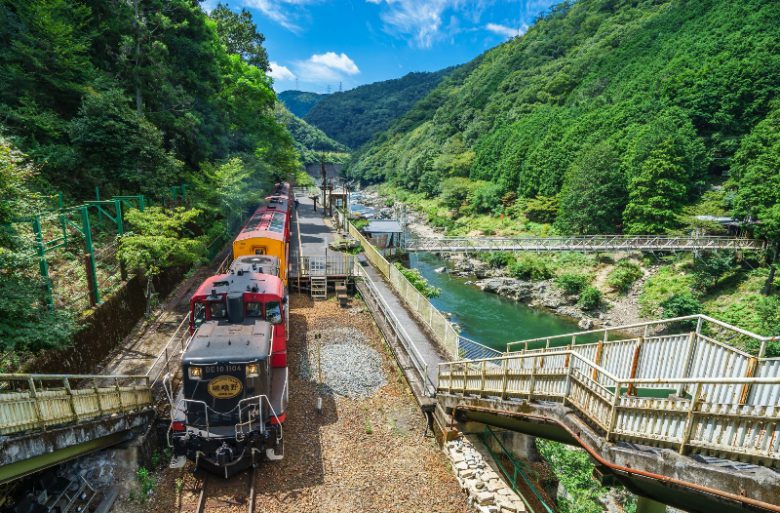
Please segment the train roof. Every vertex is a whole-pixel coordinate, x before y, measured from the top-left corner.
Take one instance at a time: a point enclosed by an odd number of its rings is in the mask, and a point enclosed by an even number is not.
[[[274,188],[271,195],[289,195],[291,188],[289,182],[278,182],[274,184]]]
[[[270,323],[256,319],[247,319],[241,323],[231,325],[225,321],[206,321],[196,331],[182,359],[184,364],[204,364],[221,362],[242,363],[266,359],[271,351],[272,327]]]
[[[257,210],[267,209],[271,209],[281,211],[290,211],[290,201],[288,196],[284,195],[272,195],[265,198],[266,203]]]
[[[233,273],[240,271],[247,273],[257,273],[278,276],[280,264],[277,257],[269,255],[245,255],[237,258],[232,262],[229,268]]]
[[[208,278],[202,283],[193,296],[208,296],[212,294],[212,291],[217,294],[223,294],[245,292],[274,295],[280,297],[284,297],[284,286],[283,282],[279,277],[269,274],[264,274],[252,272],[246,272],[238,271],[225,274],[215,275]]]
[[[248,221],[236,239],[238,241],[251,238],[264,237],[283,241],[285,236],[285,230],[288,218],[287,213],[283,210],[271,209],[267,207],[262,207],[256,211]]]

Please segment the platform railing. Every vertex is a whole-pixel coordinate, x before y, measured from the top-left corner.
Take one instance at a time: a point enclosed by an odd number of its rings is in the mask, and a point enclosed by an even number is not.
[[[715,376],[636,378],[612,372],[572,349],[560,349],[537,353],[514,353],[496,358],[442,363],[439,368],[438,393],[482,398],[489,401],[506,401],[514,399],[560,402],[572,407],[610,441],[628,441],[675,449],[682,453],[692,450],[724,455],[741,460],[756,462],[780,462],[780,407],[778,403],[758,405],[740,403],[740,395],[713,395],[707,392],[708,387],[730,387],[736,390],[761,386],[780,387],[780,377],[719,377]],[[689,391],[680,395],[675,392],[684,387]]]
[[[127,413],[144,409],[153,405],[149,377],[145,375],[81,375],[27,374],[0,374],[0,434],[4,435],[35,430],[43,430],[56,426],[75,424],[118,413]]]
[[[736,237],[708,236],[663,236],[641,235],[636,236],[618,235],[596,235],[590,236],[534,237],[511,237],[507,238],[495,237],[411,237],[406,240],[404,246],[408,252],[462,252],[485,251],[550,251],[554,252],[563,251],[594,252],[617,251],[695,251],[718,250],[763,250],[766,246],[765,241]]]

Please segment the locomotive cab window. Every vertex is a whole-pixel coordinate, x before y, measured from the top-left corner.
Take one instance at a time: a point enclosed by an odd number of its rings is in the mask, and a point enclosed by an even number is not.
[[[203,303],[199,302],[195,304],[193,310],[193,323],[196,328],[204,322],[206,318],[206,307]]]
[[[266,321],[272,324],[281,324],[282,320],[281,306],[279,302],[267,302],[266,305]]]
[[[227,309],[225,303],[221,302],[213,302],[210,304],[211,312],[211,317],[217,319],[222,319],[227,317]]]
[[[254,249],[254,253],[257,255],[265,255],[266,253],[266,248],[264,247],[260,248],[256,248]]]
[[[260,318],[262,317],[262,304],[257,302],[248,302],[246,305],[246,313],[247,317],[251,317]]]

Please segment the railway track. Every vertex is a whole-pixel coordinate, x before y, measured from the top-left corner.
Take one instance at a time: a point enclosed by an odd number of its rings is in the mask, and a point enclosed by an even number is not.
[[[256,479],[256,470],[254,468],[226,481],[214,476],[204,475],[199,492],[197,505],[194,513],[204,513],[208,511],[223,511],[255,513],[256,491],[255,487]],[[246,481],[242,488],[247,491],[245,497],[235,494],[242,486],[235,481]]]

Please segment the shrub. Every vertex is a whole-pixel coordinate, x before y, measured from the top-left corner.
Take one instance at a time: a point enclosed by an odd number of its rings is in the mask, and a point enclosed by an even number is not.
[[[554,274],[546,259],[535,255],[523,255],[510,264],[508,270],[510,275],[519,279],[528,279],[538,281],[551,278]]]
[[[562,290],[568,294],[579,294],[590,282],[590,278],[588,275],[575,273],[566,273],[556,277],[556,283]]]
[[[397,261],[394,265],[417,290],[426,297],[430,298],[439,296],[442,293],[440,289],[429,284],[427,280],[423,277],[417,269],[407,269],[399,263]]]
[[[627,260],[621,260],[609,274],[607,281],[609,286],[621,293],[626,293],[631,287],[642,275],[641,268],[636,264]]]
[[[703,307],[701,303],[690,293],[674,294],[662,302],[660,305],[663,310],[663,318],[669,318],[680,317],[702,313]]]
[[[733,255],[725,254],[721,255],[713,254],[704,257],[695,259],[693,266],[693,286],[698,290],[705,292],[716,286],[721,279],[734,268],[733,261]]]
[[[557,197],[538,196],[536,198],[530,199],[526,202],[524,213],[528,220],[539,223],[553,223],[556,219],[559,207],[559,203]]]
[[[499,211],[502,205],[501,202],[503,196],[502,189],[499,185],[489,182],[477,182],[477,185],[468,193],[468,202],[473,211],[480,213],[487,213]]]
[[[602,295],[600,291],[594,287],[588,286],[582,290],[577,304],[584,310],[592,310],[597,308],[601,305],[602,299]]]
[[[513,254],[508,252],[491,252],[486,254],[481,254],[483,261],[489,265],[494,268],[503,268],[508,266],[515,262],[515,258]]]

